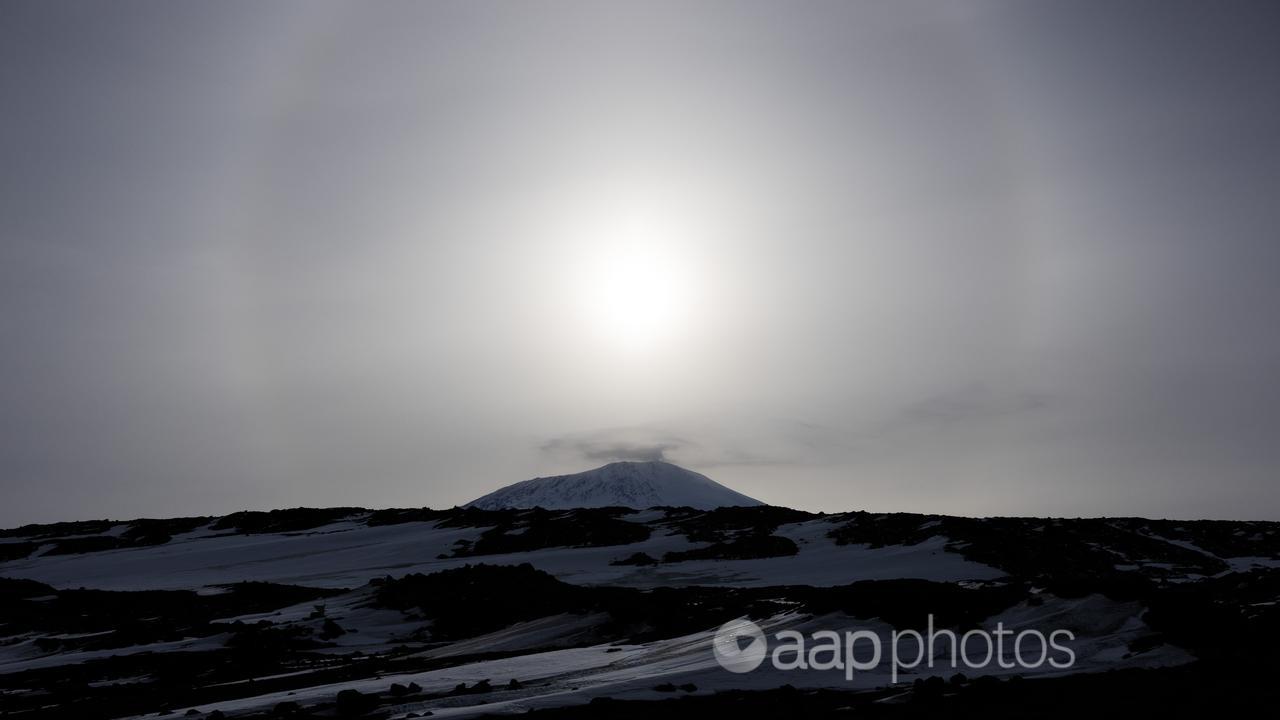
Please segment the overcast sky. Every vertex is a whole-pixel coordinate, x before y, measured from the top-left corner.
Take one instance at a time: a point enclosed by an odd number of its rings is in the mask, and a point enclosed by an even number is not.
[[[1113,2],[574,3],[76,2],[5,0],[0,18],[0,523],[201,514],[302,505],[451,506],[526,477],[582,470],[616,458],[667,458],[768,502],[816,510],[1280,519],[1280,9],[1271,2]]]

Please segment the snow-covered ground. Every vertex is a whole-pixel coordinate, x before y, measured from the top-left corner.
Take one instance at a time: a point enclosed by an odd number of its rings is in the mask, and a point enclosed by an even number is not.
[[[229,714],[268,710],[286,700],[306,705],[330,701],[340,690],[353,689],[367,693],[383,692],[393,683],[417,683],[427,695],[447,693],[458,685],[489,681],[494,689],[489,693],[410,701],[391,707],[391,718],[429,711],[442,718],[467,717],[488,713],[521,713],[533,709],[585,703],[596,697],[623,699],[654,699],[671,695],[654,688],[665,685],[693,685],[695,694],[725,690],[774,688],[786,684],[801,688],[866,689],[889,686],[893,678],[888,653],[879,667],[847,676],[843,670],[779,670],[767,661],[754,671],[742,674],[729,673],[717,664],[711,649],[714,632],[710,630],[645,644],[605,644],[543,651],[425,671],[262,694],[200,707],[202,711],[217,709]],[[933,675],[948,677],[956,673],[1035,676],[1136,667],[1159,667],[1189,662],[1192,656],[1174,646],[1162,645],[1140,652],[1131,652],[1128,644],[1150,632],[1139,618],[1141,607],[1093,595],[1078,599],[1047,597],[1038,605],[1021,604],[982,623],[983,627],[994,628],[999,621],[1011,630],[1056,628],[1074,632],[1075,665],[1066,671],[1046,664],[1039,668],[1002,667],[998,660],[1014,666],[1012,650],[979,668],[950,665],[948,646],[943,642],[936,647],[934,668],[899,669],[899,683]],[[550,640],[577,632],[592,619],[567,615],[516,626],[465,641],[460,649],[545,647]],[[864,629],[876,632],[887,649],[892,628],[882,622],[834,614],[813,617],[789,612],[758,622],[769,639],[786,629],[810,636],[820,630],[843,632]],[[521,684],[515,690],[504,687],[513,678]],[[903,658],[913,658],[913,650],[902,653]]]
[[[939,516],[817,515],[767,507],[704,512],[656,507],[638,511],[298,511],[277,525],[264,525],[264,516],[167,522],[176,534],[161,544],[102,550],[135,538],[137,523],[66,524],[67,535],[13,532],[0,543],[21,543],[9,557],[37,548],[26,557],[0,563],[0,572],[26,616],[1,619],[0,677],[9,677],[5,698],[40,703],[46,698],[145,696],[158,687],[155,675],[137,670],[191,656],[204,669],[225,668],[226,656],[301,639],[262,667],[223,673],[203,687],[201,711],[221,710],[230,717],[272,711],[276,704],[332,705],[342,689],[372,694],[393,719],[431,711],[434,717],[463,717],[587,703],[596,698],[639,699],[782,687],[866,690],[934,675],[1037,676],[1183,664],[1195,658],[1172,644],[1157,612],[1148,628],[1143,604],[1092,596],[1060,598],[1032,585],[1053,587],[1064,595],[1086,590],[1052,582],[1054,544],[1036,545],[1028,573],[1016,554],[997,552],[1045,532],[1043,523],[1005,521],[990,535],[985,519],[959,525]],[[894,609],[953,601],[986,628],[1069,630],[1075,659],[1070,668],[1001,666],[998,657],[978,668],[951,665],[934,651],[935,667],[901,668],[896,678],[888,659],[872,671],[784,670],[765,665],[744,675],[719,667],[711,648],[715,628],[699,626],[726,606],[749,610],[766,633],[872,630],[887,648],[892,628],[883,617],[852,617],[836,610],[894,615]],[[1102,567],[1147,583],[1150,590],[1244,587],[1249,618],[1274,604],[1264,581],[1275,576],[1274,529],[1250,525],[1227,537],[1220,526],[1181,528],[1123,520],[1083,522],[1077,535],[1057,535],[1097,551]],[[165,630],[171,606],[156,601],[134,627],[128,606],[108,623],[84,624],[101,594],[65,592],[75,588],[124,591],[193,589],[200,597],[160,595],[209,609]],[[478,615],[473,605],[505,593],[481,590],[451,615],[425,600],[494,574],[530,585],[509,590],[524,605],[540,599],[538,614],[515,612],[495,602],[497,615]],[[576,587],[567,588],[525,568],[490,568],[389,582],[415,572],[425,575],[472,565],[514,566],[526,563]],[[55,678],[68,665],[95,668],[77,695]],[[195,698],[184,688],[153,707],[182,715]],[[918,580],[936,583],[882,583],[845,587],[866,580]],[[576,541],[620,544],[577,547],[543,545]],[[245,581],[260,581],[304,587],[232,586]],[[573,601],[573,597],[626,598],[620,603]],[[699,550],[709,559],[682,560],[672,554]],[[407,696],[390,692],[393,683],[419,688]],[[264,528],[315,525],[305,530],[268,532]],[[239,595],[256,592],[267,598],[253,604]],[[468,625],[475,617],[501,620]]]
[[[515,564],[527,562],[569,583],[646,587],[692,585],[754,586],[796,584],[831,586],[869,579],[915,578],[939,581],[979,580],[1000,577],[1001,572],[944,550],[946,539],[938,536],[916,545],[869,548],[864,545],[838,545],[825,536],[832,526],[830,519],[822,518],[780,526],[774,534],[792,539],[800,549],[796,556],[745,560],[696,560],[642,567],[610,565],[613,561],[639,551],[660,558],[664,553],[706,546],[659,526],[649,539],[623,546],[542,549],[535,552],[448,558],[458,540],[475,540],[485,528],[446,528],[433,521],[370,527],[356,521],[338,522],[301,533],[219,534],[203,529],[179,536],[163,545],[71,555],[40,556],[0,564],[0,577],[27,578],[58,587],[84,587],[115,590],[194,589],[242,581],[266,581],[322,587],[357,587],[377,577],[433,572],[474,563]]]

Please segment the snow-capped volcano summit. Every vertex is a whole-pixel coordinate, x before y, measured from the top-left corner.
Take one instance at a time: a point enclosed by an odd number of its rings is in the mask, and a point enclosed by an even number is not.
[[[661,461],[642,462],[616,462],[576,474],[531,479],[510,485],[472,501],[466,506],[487,509],[542,507],[548,509],[557,509],[620,506],[641,509],[656,506],[686,506],[702,509],[711,509],[723,506],[756,506],[764,503],[727,488],[698,473]]]

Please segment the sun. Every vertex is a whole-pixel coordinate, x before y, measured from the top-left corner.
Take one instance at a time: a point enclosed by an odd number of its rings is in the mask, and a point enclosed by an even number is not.
[[[651,348],[673,334],[677,328],[684,299],[677,277],[680,269],[677,260],[645,247],[627,247],[615,250],[599,260],[598,286],[591,301],[595,304],[594,314],[600,330],[624,346],[633,350]]]
[[[579,304],[594,334],[617,348],[633,353],[657,351],[668,345],[686,330],[693,307],[690,260],[675,241],[676,236],[652,223],[633,220],[601,235],[585,250],[586,260],[582,265]]]

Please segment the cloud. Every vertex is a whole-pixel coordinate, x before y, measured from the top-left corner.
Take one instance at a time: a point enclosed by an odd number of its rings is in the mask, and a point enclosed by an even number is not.
[[[659,440],[637,437],[636,431],[604,431],[587,435],[566,436],[549,439],[539,446],[539,450],[548,454],[595,462],[638,461],[667,461],[670,452],[690,443],[682,438],[668,438]]]
[[[984,383],[973,383],[948,392],[936,394],[906,407],[894,422],[903,425],[947,425],[1006,417],[1013,415],[1044,410],[1050,403],[1050,397],[1046,394],[992,389]]]
[[[611,462],[622,461],[665,461],[701,468],[732,466],[768,466],[791,465],[801,461],[788,443],[786,448],[777,447],[778,443],[751,442],[758,435],[731,432],[722,427],[720,433],[705,429],[699,432],[646,427],[608,429],[595,432],[554,437],[542,442],[538,447],[539,451],[563,461]],[[744,443],[753,449],[744,449]]]

